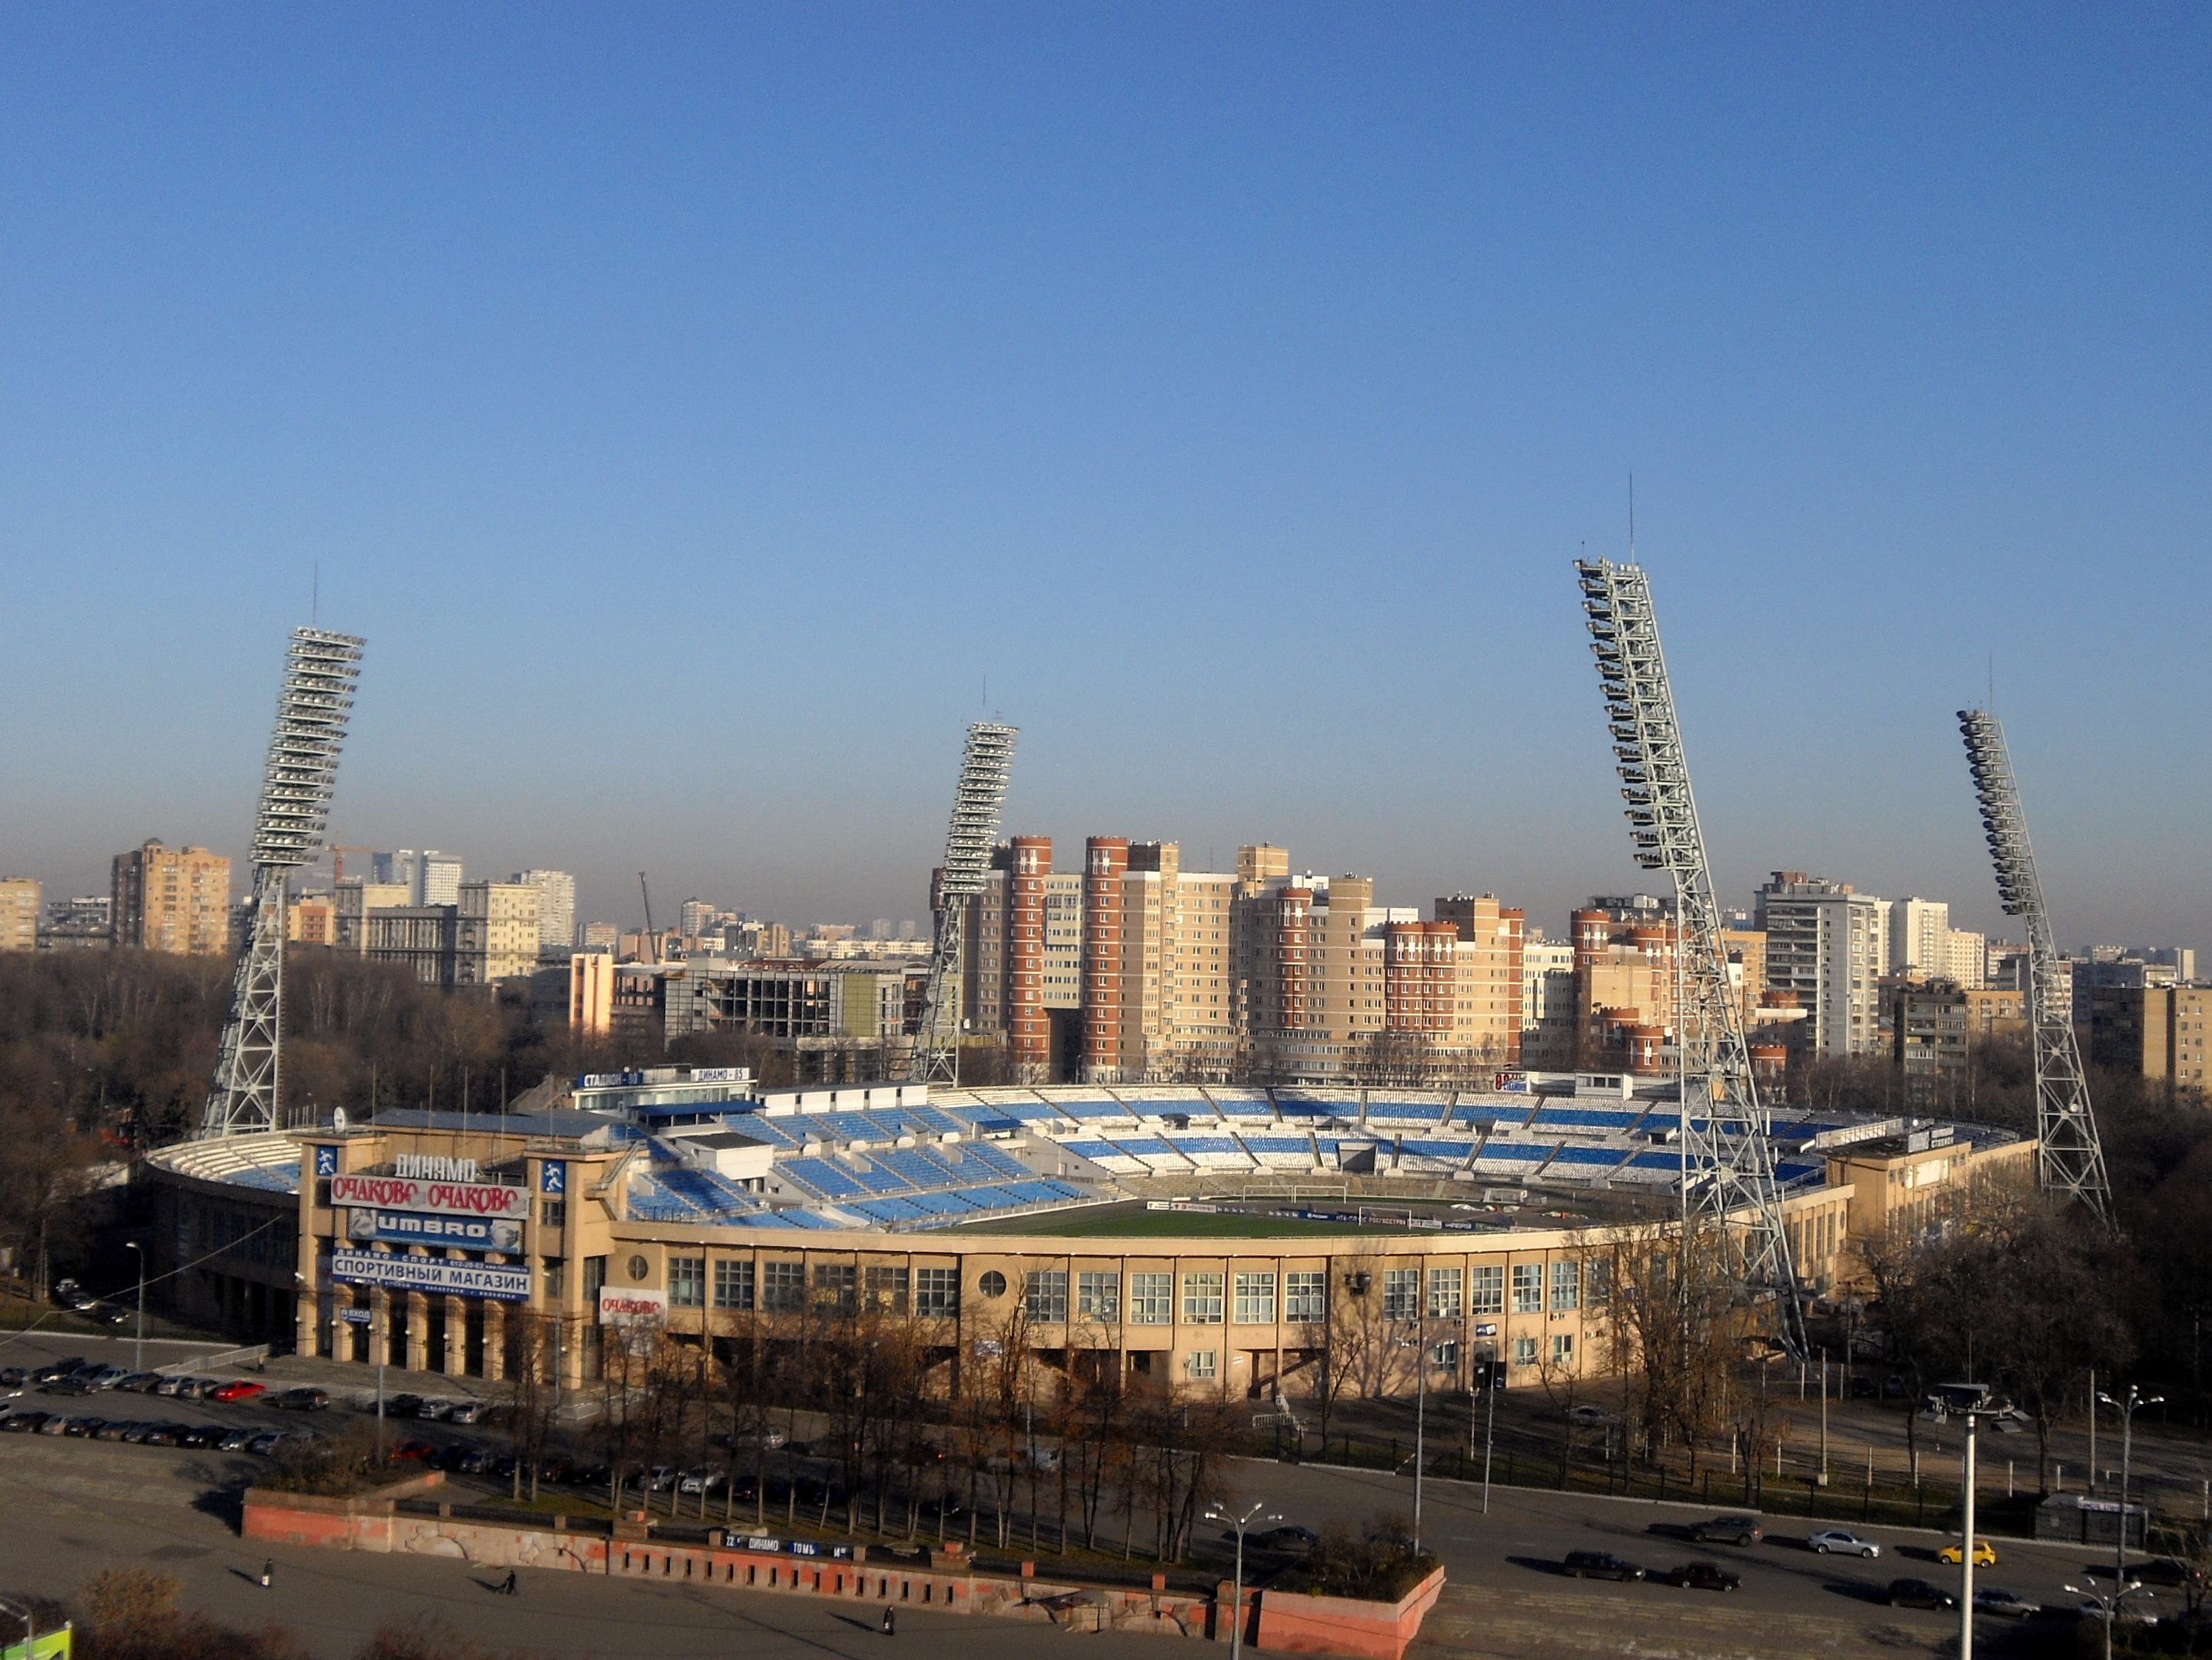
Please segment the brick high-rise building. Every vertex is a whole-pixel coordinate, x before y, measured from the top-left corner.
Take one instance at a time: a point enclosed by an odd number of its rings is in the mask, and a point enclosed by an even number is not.
[[[230,860],[198,846],[171,850],[158,840],[150,840],[137,849],[113,856],[112,869],[112,915],[115,943],[119,946],[190,954],[225,954],[230,946]]]
[[[36,948],[42,892],[41,885],[33,878],[10,877],[0,880],[0,951],[31,951]]]

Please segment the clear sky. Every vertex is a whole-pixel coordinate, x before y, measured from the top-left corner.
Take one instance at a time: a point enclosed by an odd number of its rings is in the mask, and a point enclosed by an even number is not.
[[[336,823],[348,842],[459,851],[474,875],[543,864],[576,871],[586,916],[635,919],[635,879],[797,922],[921,914],[964,722],[988,708],[1024,727],[1008,828],[1179,839],[1192,866],[1265,838],[1315,869],[1373,873],[1387,903],[1495,890],[1556,931],[1578,896],[1635,885],[1569,562],[1625,550],[1630,472],[1723,894],[1736,903],[1774,866],[1952,902],[1963,924],[1999,926],[1952,715],[1996,678],[2063,942],[2212,943],[2207,699],[2212,12],[2200,7],[107,6],[0,10],[0,866],[69,891],[105,891],[107,854],[152,835],[242,854],[285,629],[309,614],[370,640]]]

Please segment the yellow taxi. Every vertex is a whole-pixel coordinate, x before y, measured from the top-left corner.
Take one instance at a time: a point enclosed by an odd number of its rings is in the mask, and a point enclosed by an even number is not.
[[[1998,1562],[1997,1554],[1987,1539],[1977,1538],[1974,1542],[1972,1560],[1975,1566],[1993,1566]],[[1962,1556],[1962,1543],[1952,1542],[1937,1552],[1937,1561],[1948,1565],[1960,1565]]]

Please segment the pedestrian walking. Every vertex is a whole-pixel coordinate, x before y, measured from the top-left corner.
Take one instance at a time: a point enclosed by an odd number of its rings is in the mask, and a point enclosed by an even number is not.
[[[271,1587],[273,1571],[273,1559],[265,1559],[259,1579],[260,1587],[266,1590]]]
[[[517,1572],[511,1567],[501,1587],[502,1593],[511,1596],[516,1594],[518,1584]]]
[[[884,1610],[881,1629],[883,1634],[889,1636],[895,1636],[895,1608],[886,1606]]]

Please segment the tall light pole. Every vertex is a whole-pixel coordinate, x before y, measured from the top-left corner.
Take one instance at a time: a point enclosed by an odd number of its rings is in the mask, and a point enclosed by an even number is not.
[[[2115,1551],[2115,1586],[2119,1589],[2126,1586],[2125,1560],[2128,1529],[2128,1494],[2130,1470],[2132,1418],[2141,1408],[2163,1403],[2164,1397],[2142,1397],[2136,1386],[2130,1384],[2124,1401],[2116,1401],[2107,1394],[2097,1397],[2119,1412],[2123,1421],[2123,1450]],[[2107,1619],[2106,1652],[2110,1655],[2112,1619]],[[2113,1617],[2117,1618],[2118,1599],[2125,1590],[2116,1588]]]
[[[125,1247],[137,1254],[138,1267],[136,1337],[134,1349],[133,1372],[143,1372],[143,1331],[145,1306],[146,1260],[144,1249],[141,1242],[125,1242]]]
[[[1973,1572],[1976,1546],[1975,1501],[1977,1429],[1980,1402],[1965,1409],[1966,1428],[1962,1509],[1961,1588],[1959,1599],[1960,1625],[1959,1660],[1973,1660],[1974,1617]]]
[[[1221,1511],[1218,1506],[1210,1508],[1206,1514],[1208,1520],[1231,1523],[1236,1536],[1236,1556],[1232,1613],[1231,1660],[1241,1660],[1241,1639],[1244,1621],[1242,1598],[1243,1565],[1246,1529],[1251,1521],[1261,1517],[1266,1501],[1255,1502],[1241,1517]],[[1281,1516],[1271,1513],[1262,1518],[1273,1522],[1281,1520]]]

